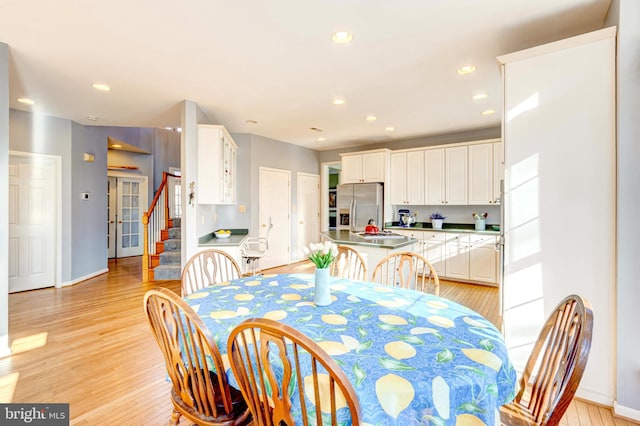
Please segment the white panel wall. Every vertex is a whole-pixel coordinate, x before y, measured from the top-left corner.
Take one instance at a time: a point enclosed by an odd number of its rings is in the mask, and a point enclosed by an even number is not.
[[[615,318],[614,301],[615,283],[615,29],[607,29],[498,58],[503,64],[505,105],[504,130],[506,176],[505,187],[505,276],[503,292],[505,335],[518,370],[522,369],[543,322],[556,304],[565,296],[574,293],[585,296],[593,305],[594,317],[593,341],[589,362],[578,392],[580,397],[611,406],[614,400]]]

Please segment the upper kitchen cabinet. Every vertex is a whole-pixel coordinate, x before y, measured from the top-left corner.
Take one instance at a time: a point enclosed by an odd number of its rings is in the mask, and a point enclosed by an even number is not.
[[[500,194],[499,183],[502,176],[503,167],[500,142],[485,143],[469,145],[468,149],[469,173],[469,193],[468,204],[473,205],[489,205],[498,203]]]
[[[198,184],[197,199],[199,204],[236,204],[236,175],[237,145],[223,125],[198,125],[198,157],[197,161],[198,167]]]
[[[341,175],[342,179],[342,183],[355,183],[378,182],[385,182],[386,172],[386,168],[388,163],[389,149],[382,149],[376,150],[350,153],[340,154],[342,158],[342,170]]]
[[[468,149],[466,145],[447,148],[426,149],[425,154],[425,165],[426,169],[425,176],[425,204],[434,205],[440,204],[459,205],[466,205],[468,197]]]
[[[424,150],[414,150],[403,152],[393,152],[390,156],[390,176],[388,180],[391,188],[390,194],[391,198],[391,204],[396,205],[417,205],[424,204]]]

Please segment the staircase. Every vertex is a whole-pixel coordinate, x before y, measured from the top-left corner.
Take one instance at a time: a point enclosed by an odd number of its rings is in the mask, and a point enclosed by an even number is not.
[[[156,254],[151,255],[151,265],[153,268],[151,280],[177,280],[181,279],[181,219],[179,218],[169,219],[169,229],[161,231],[161,241],[156,242]]]

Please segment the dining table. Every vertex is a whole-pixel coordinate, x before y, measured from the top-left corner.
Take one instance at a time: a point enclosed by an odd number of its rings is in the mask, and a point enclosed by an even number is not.
[[[209,330],[223,357],[230,385],[238,387],[228,365],[227,341],[232,328],[249,318],[269,318],[292,326],[317,342],[342,368],[352,385],[360,401],[362,425],[499,425],[499,407],[513,399],[516,391],[517,376],[509,357],[503,337],[493,324],[475,311],[445,298],[417,291],[368,282],[331,277],[331,305],[318,307],[313,303],[314,274],[294,274],[253,275],[203,288],[184,298],[197,313]]]

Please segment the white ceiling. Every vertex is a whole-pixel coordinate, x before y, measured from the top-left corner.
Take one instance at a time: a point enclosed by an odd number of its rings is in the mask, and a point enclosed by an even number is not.
[[[10,107],[66,118],[85,125],[152,127],[180,127],[180,102],[186,99],[196,102],[214,123],[224,124],[232,132],[247,132],[319,150],[376,142],[498,126],[501,118],[501,82],[496,56],[601,28],[611,0],[274,0],[268,1],[170,0],[0,0],[0,41],[10,45]],[[336,30],[351,30],[354,39],[347,45],[335,45],[330,36]],[[468,76],[457,76],[456,69],[465,64],[474,64],[478,71]],[[91,88],[94,82],[105,82],[113,88],[106,94]],[[14,100],[22,96],[33,98],[37,103],[29,108]],[[472,94],[485,90],[489,96],[485,101],[472,101]],[[332,104],[334,97],[344,97],[346,104],[338,107]],[[485,116],[480,114],[485,109],[496,109],[496,114]],[[371,113],[378,118],[373,123],[364,120]],[[89,121],[87,116],[97,116],[99,121]],[[396,127],[393,132],[383,130],[388,126]]]

